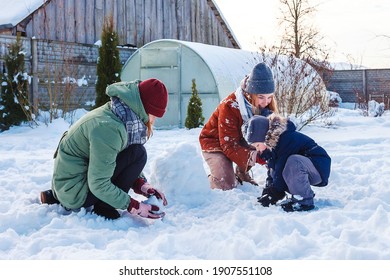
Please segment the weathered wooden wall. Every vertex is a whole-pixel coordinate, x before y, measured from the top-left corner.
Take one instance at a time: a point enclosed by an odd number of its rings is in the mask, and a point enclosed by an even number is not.
[[[197,42],[226,47],[239,48],[238,44],[223,19],[212,0],[50,0],[18,25],[17,29],[25,32],[26,37],[34,37],[41,39],[92,44],[100,40],[104,20],[109,16],[113,17],[115,30],[117,31],[121,45],[129,44],[138,47],[157,39],[174,39]]]

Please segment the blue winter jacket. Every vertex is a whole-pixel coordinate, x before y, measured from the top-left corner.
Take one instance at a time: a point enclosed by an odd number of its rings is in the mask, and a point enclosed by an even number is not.
[[[273,170],[273,186],[279,191],[288,191],[287,185],[282,175],[286,162],[289,156],[296,154],[304,156],[310,159],[315,167],[318,171],[322,179],[321,183],[315,186],[326,186],[330,175],[331,165],[331,159],[327,152],[310,137],[297,131],[295,125],[290,121],[275,115],[270,115],[270,126],[265,143],[269,149],[265,150],[260,157],[267,161],[267,166]]]

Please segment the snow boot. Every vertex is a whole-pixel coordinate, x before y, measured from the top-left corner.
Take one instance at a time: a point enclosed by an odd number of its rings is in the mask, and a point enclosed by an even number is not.
[[[40,193],[40,199],[42,204],[50,204],[48,205],[55,204],[60,204],[60,202],[55,198],[52,190],[47,190]]]
[[[304,205],[306,204],[300,204],[299,202],[295,201],[288,201],[290,202],[282,203],[281,205],[282,209],[286,212],[296,212],[309,211],[314,209],[315,208],[314,204]]]
[[[258,186],[258,183],[250,176],[249,172],[245,172],[241,170],[238,166],[236,166],[235,173],[236,178],[238,182],[239,182],[242,186],[243,182],[248,182],[252,184],[253,185]]]

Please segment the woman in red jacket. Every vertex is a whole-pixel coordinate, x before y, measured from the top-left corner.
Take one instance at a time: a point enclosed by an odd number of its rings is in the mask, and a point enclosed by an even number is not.
[[[255,165],[256,161],[256,150],[251,146],[247,144],[243,137],[241,126],[253,116],[258,115],[267,116],[274,112],[278,113],[276,102],[274,95],[275,87],[272,71],[265,63],[259,63],[253,69],[249,76],[245,78],[238,89],[222,100],[201,131],[199,138],[203,156],[210,169],[209,179],[211,188],[226,190],[234,188],[240,183],[244,181],[257,185],[248,172],[251,167]],[[233,162],[236,166],[235,170],[233,167]]]

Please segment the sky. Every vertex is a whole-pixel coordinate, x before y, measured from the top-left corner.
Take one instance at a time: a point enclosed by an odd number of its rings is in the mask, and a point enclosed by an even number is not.
[[[309,212],[286,213],[278,206],[262,207],[257,201],[266,180],[266,167],[257,164],[251,172],[259,187],[246,183],[231,191],[211,190],[207,178],[208,168],[202,157],[198,139],[200,128],[186,129],[155,130],[153,136],[145,145],[149,157],[144,172],[150,183],[165,193],[169,204],[163,208],[166,214],[163,220],[148,220],[122,211],[119,220],[109,221],[92,213],[90,208],[77,211],[68,211],[59,205],[42,205],[39,200],[40,192],[50,188],[53,168],[52,155],[63,132],[69,128],[70,121],[60,118],[46,125],[43,115],[39,118],[39,125],[32,128],[26,125],[12,128],[0,134],[0,275],[12,273],[15,279],[37,278],[42,279],[78,279],[86,277],[97,279],[127,279],[119,276],[116,272],[119,267],[183,266],[181,261],[190,266],[257,266],[266,264],[270,261],[286,261],[277,269],[280,262],[271,262],[275,273],[273,280],[285,279],[302,272],[318,279],[355,278],[359,279],[374,278],[381,279],[390,273],[390,187],[390,112],[386,111],[382,117],[363,116],[361,111],[349,109],[350,105],[341,103],[335,114],[329,121],[333,125],[325,126],[319,123],[304,127],[302,131],[327,150],[332,159],[332,169],[328,187],[314,188],[316,209]],[[358,266],[358,260],[372,260],[377,261]],[[131,196],[139,200],[147,199],[129,191]],[[332,263],[319,261],[341,261],[335,270]],[[290,263],[294,260],[303,261],[318,260],[310,265],[306,262]],[[78,110],[73,120],[84,114],[85,110]],[[176,279],[213,279],[209,277],[183,278]],[[90,262],[64,262],[64,261],[85,260]],[[100,260],[114,260],[115,262],[95,262]],[[162,279],[158,277],[150,277],[146,279]],[[244,279],[237,276],[230,279]],[[51,260],[61,261],[47,263]]]
[[[318,4],[313,23],[324,38],[324,43],[330,50],[331,62],[345,62],[358,65],[363,65],[369,68],[390,68],[390,25],[388,24],[390,16],[390,1],[386,0],[311,0],[311,3]],[[280,32],[278,22],[280,17],[279,0],[214,0],[220,9],[243,49],[253,50],[264,44],[271,45],[277,41],[277,37]]]

